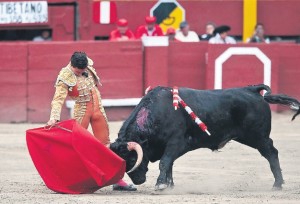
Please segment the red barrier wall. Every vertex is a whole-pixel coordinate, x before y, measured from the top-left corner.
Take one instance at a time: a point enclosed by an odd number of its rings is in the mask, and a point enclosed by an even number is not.
[[[0,97],[1,95],[0,104],[0,122],[23,122],[27,121],[27,63],[28,59],[27,57],[28,51],[27,44],[19,43],[6,43],[0,45],[0,59],[1,63],[0,72]]]
[[[169,82],[168,58],[168,47],[145,47],[144,61],[145,65],[144,66],[145,86],[144,88],[147,88],[149,86],[153,87],[160,86],[168,86]]]
[[[278,93],[282,93],[298,98],[299,101],[300,99],[299,83],[300,71],[299,67],[300,65],[300,54],[299,49],[300,51],[300,46],[298,45],[287,45],[279,48],[278,47],[279,54],[279,75],[278,73],[279,81],[279,86]],[[278,111],[286,110],[288,108],[280,106],[278,109]]]
[[[0,103],[0,122],[45,122],[49,119],[50,105],[54,92],[54,84],[59,70],[68,64],[71,54],[76,50],[85,50],[94,61],[95,67],[101,79],[103,85],[100,89],[103,99],[114,98],[137,98],[143,96],[145,88],[150,84],[153,88],[157,85],[188,87],[199,89],[213,89],[215,80],[215,61],[231,46],[225,45],[210,45],[206,43],[187,43],[171,42],[168,47],[147,47],[143,49],[141,41],[119,42],[107,42],[84,41],[78,42],[20,43],[1,43],[0,48],[1,53],[0,78],[0,92],[1,96]],[[266,57],[271,60],[271,85],[273,93],[283,93],[300,99],[300,94],[297,83],[300,76],[300,46],[288,44],[271,44],[267,45],[257,44],[238,44],[231,47],[238,48],[256,48]],[[233,55],[223,62],[222,88],[227,88],[262,83],[264,78],[264,65],[256,55]],[[133,107],[119,108],[106,108],[110,120],[120,120],[126,119]],[[62,119],[69,119],[69,111],[63,106]]]
[[[208,43],[185,43],[175,42],[170,44],[169,49],[169,56],[168,60],[169,68],[169,86],[181,86],[193,88],[198,89],[205,89],[206,75],[205,77],[206,63],[207,49]]]
[[[207,48],[208,44],[206,43],[189,43],[171,42],[168,47],[145,47],[144,52],[145,52],[144,56],[145,68],[144,67],[145,79],[145,89],[149,86],[155,87],[156,86],[181,86],[193,88],[198,89],[205,89],[205,72]]]
[[[300,70],[300,46],[298,45],[285,45],[287,46],[282,46],[276,50],[280,51],[279,58],[279,82],[280,86],[278,92],[283,93],[294,96],[298,98],[300,98],[299,84]]]

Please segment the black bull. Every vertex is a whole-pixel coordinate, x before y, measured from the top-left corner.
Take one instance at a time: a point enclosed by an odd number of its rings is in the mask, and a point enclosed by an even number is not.
[[[172,175],[172,169],[174,161],[187,152],[200,148],[208,148],[212,150],[216,150],[222,148],[228,141],[233,140],[256,149],[268,160],[270,167],[275,179],[274,188],[281,188],[284,181],[282,176],[277,149],[273,146],[273,142],[269,135],[271,130],[271,111],[268,103],[287,105],[295,107],[299,107],[300,103],[294,98],[281,94],[275,95],[271,95],[271,89],[264,84],[239,88],[216,90],[197,90],[186,88],[179,88],[179,95],[191,108],[195,113],[207,126],[211,136],[202,131],[182,107],[177,110],[174,109],[172,98],[172,89],[165,87],[158,87],[150,91],[141,101],[136,107],[120,129],[117,140],[111,144],[111,149],[121,157],[126,160],[127,170],[131,169],[135,164],[137,157],[136,152],[127,150],[127,142],[132,141],[139,143],[143,150],[143,159],[139,167],[134,171],[128,174],[132,180],[134,184],[143,184],[146,180],[146,174],[149,161],[153,162],[160,160],[159,167],[160,173],[156,185],[156,189],[163,189],[174,186]],[[263,97],[260,93],[263,90],[267,91]]]

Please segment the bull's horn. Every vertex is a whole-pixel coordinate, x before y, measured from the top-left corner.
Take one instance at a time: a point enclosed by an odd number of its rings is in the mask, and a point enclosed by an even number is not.
[[[135,164],[132,169],[127,172],[127,173],[131,173],[132,172],[136,169],[137,169],[140,164],[141,164],[143,157],[143,152],[142,148],[138,143],[134,142],[128,142],[127,145],[128,145],[127,147],[129,151],[135,150],[137,153],[137,160]]]

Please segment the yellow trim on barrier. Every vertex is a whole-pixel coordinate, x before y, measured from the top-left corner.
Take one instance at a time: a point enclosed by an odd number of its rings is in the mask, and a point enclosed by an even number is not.
[[[253,35],[255,24],[256,26],[257,20],[257,0],[244,0],[243,3],[243,42],[246,42],[247,39]]]

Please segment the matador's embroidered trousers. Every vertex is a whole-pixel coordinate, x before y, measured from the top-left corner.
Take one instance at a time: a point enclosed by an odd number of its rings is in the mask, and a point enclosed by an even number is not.
[[[95,137],[103,144],[107,146],[110,144],[109,133],[109,129],[106,115],[101,103],[101,98],[100,93],[94,90],[96,89],[92,89],[90,94],[91,98],[90,101],[81,103],[76,103],[74,109],[74,117],[83,127],[87,129],[90,123],[92,128]]]

